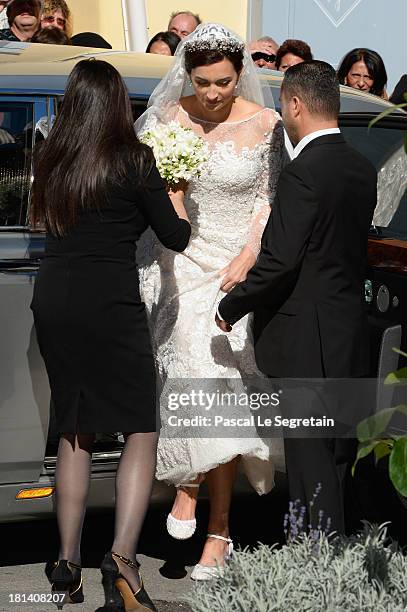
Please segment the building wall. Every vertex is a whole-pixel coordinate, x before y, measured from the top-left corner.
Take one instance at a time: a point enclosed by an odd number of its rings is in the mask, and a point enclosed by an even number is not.
[[[175,11],[186,9],[199,14],[202,20],[223,23],[239,34],[244,38],[253,38],[260,35],[262,26],[262,16],[263,0],[146,0],[147,23],[149,39],[158,32],[167,29],[170,14]],[[86,10],[84,11],[85,0],[67,0],[73,14],[73,34],[85,31],[92,31],[100,34],[116,49],[122,49],[126,48],[121,0],[86,0]]]
[[[146,4],[147,8],[147,19],[149,35],[150,38],[160,31],[167,29],[171,12],[187,9],[200,15],[202,21],[223,23],[244,38],[246,38],[248,23],[248,16],[251,12],[253,16],[253,23],[254,29],[258,28],[258,32],[249,32],[249,35],[260,35],[261,28],[262,6],[263,4],[261,0],[155,0],[147,0]],[[256,20],[256,12],[258,12],[258,20]]]
[[[405,46],[407,15],[407,0],[394,0],[387,2],[380,0],[263,0],[263,35],[270,35],[280,43],[287,38],[299,38],[309,43],[316,58],[325,60],[336,66],[348,51],[356,47],[366,47],[374,49],[383,57],[389,77],[388,90],[391,93],[400,76],[407,71],[406,51]],[[348,16],[339,23],[348,11]],[[338,24],[332,23],[331,19]]]
[[[121,0],[67,0],[69,6],[73,14],[73,32],[74,34],[86,31],[96,32],[105,38],[111,44],[114,49],[125,49],[125,40],[122,9]]]

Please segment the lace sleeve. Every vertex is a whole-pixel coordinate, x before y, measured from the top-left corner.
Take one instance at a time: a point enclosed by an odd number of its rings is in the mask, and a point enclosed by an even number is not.
[[[280,116],[273,111],[269,123],[268,130],[265,134],[264,151],[262,158],[262,170],[254,203],[251,222],[247,245],[257,257],[260,251],[261,241],[262,235],[270,214],[276,191],[277,185],[283,162],[284,138],[284,134],[283,125]]]

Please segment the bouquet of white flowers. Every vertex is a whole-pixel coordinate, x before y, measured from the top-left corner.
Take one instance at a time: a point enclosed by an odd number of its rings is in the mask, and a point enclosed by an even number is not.
[[[158,170],[162,178],[170,185],[176,184],[181,180],[189,181],[192,177],[199,177],[201,173],[203,165],[207,162],[209,155],[209,150],[207,145],[203,139],[199,137],[190,129],[183,127],[173,120],[167,124],[157,124],[154,129],[145,132],[139,136],[140,140],[152,148],[155,158]]]

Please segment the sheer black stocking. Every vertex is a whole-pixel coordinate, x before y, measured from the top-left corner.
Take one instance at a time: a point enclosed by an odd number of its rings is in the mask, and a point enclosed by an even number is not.
[[[58,450],[56,473],[56,502],[57,518],[60,537],[60,546],[59,559],[66,559],[76,564],[81,564],[80,544],[89,488],[91,465],[91,457],[94,438],[94,434],[63,434],[60,439]]]
[[[151,497],[151,492],[155,474],[158,433],[152,432],[150,433],[139,433],[125,434],[125,446],[119,464],[116,480],[116,506],[115,533],[112,551],[134,561],[140,534]],[[137,571],[129,567],[115,557],[114,557],[122,574],[128,581],[135,591],[139,586],[139,577]]]

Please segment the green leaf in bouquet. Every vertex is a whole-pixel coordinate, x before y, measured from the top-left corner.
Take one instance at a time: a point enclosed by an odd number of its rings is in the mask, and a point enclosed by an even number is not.
[[[402,496],[407,497],[407,437],[404,437],[397,440],[394,445],[389,462],[389,472],[391,480],[395,488]]]

